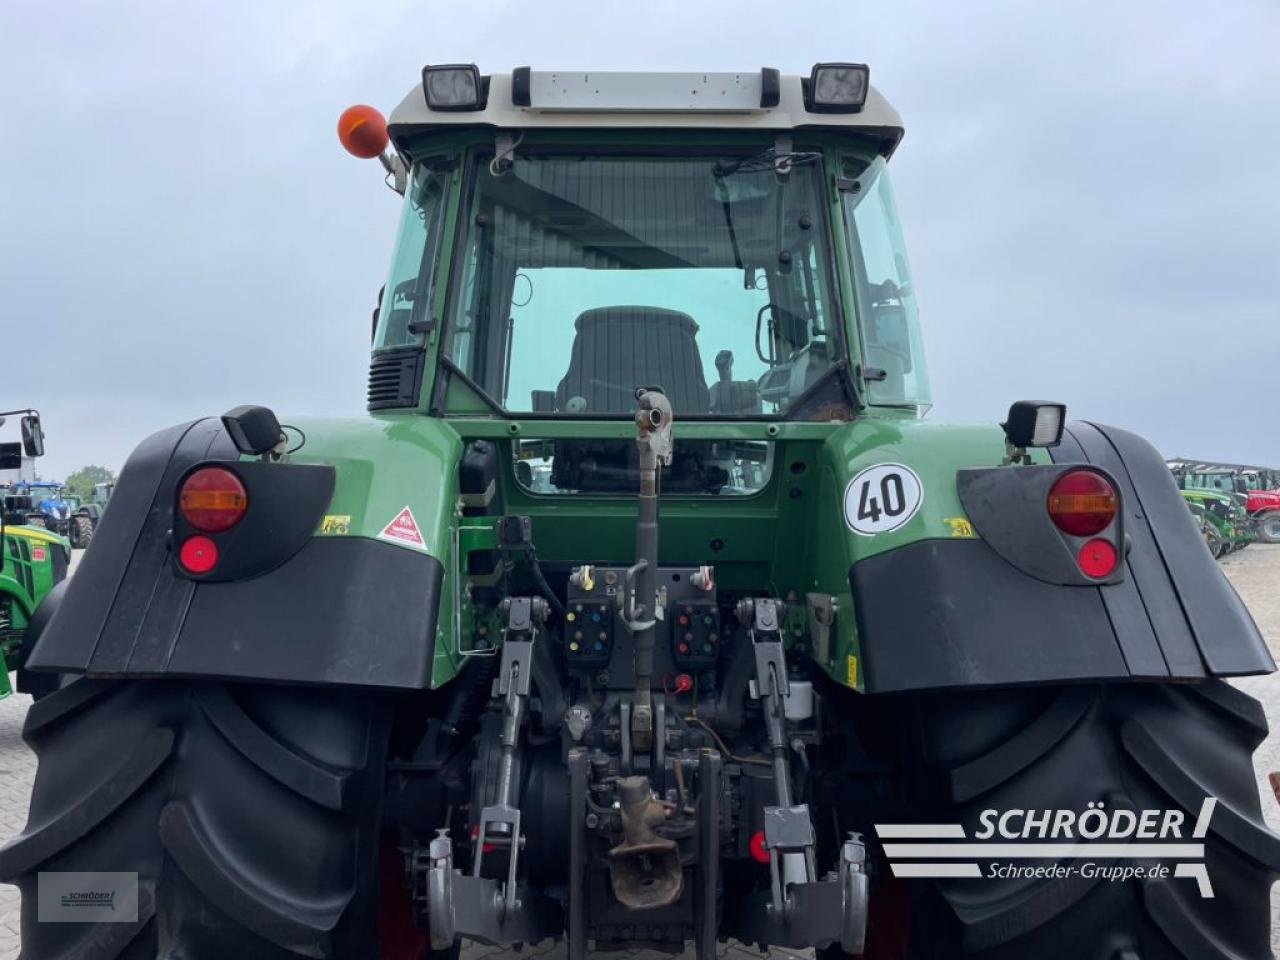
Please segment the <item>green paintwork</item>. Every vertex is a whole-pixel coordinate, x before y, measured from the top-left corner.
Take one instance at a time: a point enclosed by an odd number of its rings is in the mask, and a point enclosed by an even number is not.
[[[61,549],[70,557],[70,544],[66,539],[41,528],[5,525],[0,543],[0,662],[0,699],[11,692],[8,675],[9,666],[21,645],[23,635],[35,610],[57,583],[53,552]]]
[[[838,611],[826,650],[810,651],[837,681],[862,690],[864,679],[849,582],[850,567],[862,560],[921,540],[975,536],[956,497],[955,470],[1000,464],[1005,453],[1002,433],[996,425],[956,427],[921,421],[922,408],[870,406],[849,422],[789,422],[765,416],[721,422],[683,421],[676,409],[675,442],[702,440],[768,441],[773,445],[773,474],[760,492],[747,496],[664,495],[662,505],[660,562],[714,565],[721,587],[790,597],[789,639],[808,651],[805,593],[830,594]],[[634,439],[636,426],[627,418],[590,421],[501,415],[459,376],[439,395],[442,332],[462,270],[456,244],[462,235],[466,164],[457,162],[444,185],[433,294],[422,316],[428,332],[413,335],[426,357],[417,407],[348,422],[287,419],[303,428],[308,440],[291,460],[333,464],[337,469],[336,493],[319,535],[375,538],[406,506],[413,512],[427,552],[441,561],[445,571],[432,682],[437,687],[457,674],[466,652],[498,629],[472,606],[466,577],[468,553],[494,549],[493,519],[462,517],[456,469],[466,442],[481,438],[499,446],[499,486],[506,514],[531,517],[539,559],[548,564],[628,564],[634,559],[635,496],[536,494],[516,483],[513,451],[516,441],[589,438]],[[866,140],[807,130],[804,148],[821,151],[830,225],[837,312],[848,345],[850,370],[861,378],[862,337],[856,314],[857,291],[838,184],[845,158],[873,153]],[[900,529],[875,536],[858,536],[844,521],[843,502],[846,485],[864,467],[892,462],[908,465],[921,479],[924,497],[918,512]],[[531,131],[524,146],[670,145],[772,144],[771,133]],[[493,147],[491,132],[435,134],[424,141],[421,152],[439,155]],[[868,381],[855,379],[862,396],[868,396]]]
[[[312,420],[297,418],[289,419],[306,433],[307,443],[290,458],[295,462],[333,464],[337,473],[335,494],[327,514],[345,520],[346,535],[375,538],[408,506],[421,532],[426,553],[440,560],[450,572],[454,562],[455,507],[457,500],[457,464],[463,447],[457,433],[439,419],[407,413],[352,420]],[[454,609],[452,598],[453,577],[447,574],[439,614],[433,682],[436,686],[450,679],[460,667],[452,641]],[[398,542],[400,549],[416,549]]]
[[[714,563],[721,586],[738,589],[767,588],[797,598],[792,626],[803,626],[803,594],[817,591],[837,598],[834,639],[821,662],[839,682],[850,681],[849,657],[860,657],[848,580],[849,567],[860,560],[923,539],[972,536],[955,491],[955,470],[1000,463],[1004,438],[996,426],[952,427],[884,411],[843,424],[728,424],[676,422],[676,439],[745,437],[774,440],[773,477],[759,494],[746,497],[665,496],[662,509],[662,561],[669,563]],[[540,558],[548,563],[630,563],[634,546],[635,500],[625,496],[539,495],[524,490],[515,481],[510,440],[572,435],[628,437],[633,429],[622,423],[593,424],[540,421],[443,420],[413,412],[351,421],[295,420],[309,439],[292,460],[334,464],[338,483],[328,515],[337,520],[328,534],[375,538],[407,505],[423,534],[426,552],[442,560],[445,570],[432,685],[448,682],[461,666],[458,651],[475,643],[466,585],[458,580],[467,552],[493,549],[492,520],[461,517],[455,469],[465,441],[480,436],[500,442],[502,494],[508,513],[531,516]],[[900,530],[867,538],[850,531],[843,518],[843,493],[850,479],[866,466],[895,461],[911,467],[923,481],[924,497],[918,513]],[[863,687],[859,668],[851,685]]]

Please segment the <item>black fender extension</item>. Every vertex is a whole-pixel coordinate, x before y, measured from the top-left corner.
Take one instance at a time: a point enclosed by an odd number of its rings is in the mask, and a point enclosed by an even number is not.
[[[1103,584],[1056,583],[1019,566],[982,539],[925,540],[856,562],[849,573],[867,693],[1078,681],[1171,680],[1183,681],[1274,672],[1276,665],[1248,611],[1211,556],[1162,457],[1148,442],[1125,430],[1074,421],[1051,454],[1056,465],[1087,463],[1106,471],[1120,487],[1126,546],[1122,576]],[[1048,516],[1037,513],[1025,522],[1049,524]]]

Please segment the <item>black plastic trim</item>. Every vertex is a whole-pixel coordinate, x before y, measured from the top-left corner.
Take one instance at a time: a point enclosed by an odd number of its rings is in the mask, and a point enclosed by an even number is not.
[[[381,351],[374,353],[371,360],[367,398],[367,408],[370,412],[383,409],[410,408],[417,406],[425,365],[425,354],[420,346]]]
[[[531,68],[527,66],[515,68],[512,72],[512,102],[515,107],[531,107]]]
[[[780,103],[780,92],[781,88],[780,71],[775,68],[764,67],[761,72],[761,79],[762,85],[760,106],[765,109],[778,107]]]
[[[366,538],[315,538],[287,563],[260,577],[228,583],[196,583],[180,580],[168,565],[156,574],[147,597],[130,590],[112,597],[112,615],[99,638],[70,635],[58,625],[67,621],[56,615],[33,652],[28,667],[101,677],[196,677],[381,688],[424,689],[430,685],[443,567],[434,557]],[[118,611],[141,606],[142,615],[130,619],[118,615]],[[75,606],[69,596],[62,609]]]
[[[925,540],[859,561],[851,570],[850,581],[868,693],[1108,678],[1127,679],[1132,676],[1119,647],[1098,588],[1068,588],[1045,583],[1015,569],[982,540]]]
[[[1050,452],[1055,462],[1088,462],[1108,470],[1117,480],[1123,501],[1128,503],[1129,567],[1172,672],[1177,676],[1196,667],[1212,675],[1225,676],[1274,672],[1276,666],[1251,615],[1211,555],[1161,454],[1143,438],[1122,429],[1085,422],[1069,423],[1062,445]]]
[[[423,689],[430,685],[443,572],[441,563],[429,555],[372,540],[353,538],[315,538],[291,561],[262,577],[234,583],[198,585],[168,660],[129,664],[129,673],[151,672],[185,676],[205,676],[347,686]]]

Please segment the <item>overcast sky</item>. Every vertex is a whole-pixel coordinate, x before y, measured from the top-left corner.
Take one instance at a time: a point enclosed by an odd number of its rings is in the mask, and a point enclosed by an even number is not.
[[[398,204],[375,165],[350,159],[335,141],[336,115],[353,101],[394,108],[428,62],[476,61],[485,72],[519,65],[571,69],[807,69],[817,59],[868,61],[874,82],[905,117],[907,136],[892,164],[921,304],[938,420],[998,420],[1014,398],[1065,400],[1073,415],[1124,426],[1148,436],[1164,453],[1280,464],[1280,5],[1273,0],[1098,2],[652,2],[255,2],[159,3],[0,1],[0,408],[36,404],[45,417],[49,451],[40,471],[53,478],[92,461],[118,469],[135,443],[157,428],[247,402],[265,402],[281,413],[362,414],[371,306],[388,267]]]

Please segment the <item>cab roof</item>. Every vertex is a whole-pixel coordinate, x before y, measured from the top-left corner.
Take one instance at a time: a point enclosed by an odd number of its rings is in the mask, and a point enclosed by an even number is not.
[[[402,151],[414,134],[452,128],[541,129],[690,129],[784,131],[827,128],[860,132],[881,141],[881,153],[889,157],[905,132],[900,116],[875,87],[868,85],[864,105],[856,112],[823,112],[810,109],[806,95],[809,78],[767,70],[737,73],[645,73],[536,71],[520,68],[511,72],[482,76],[483,105],[475,109],[431,109],[421,83],[411,90],[393,112],[387,125],[392,139]],[[762,107],[761,84],[774,90],[775,105]]]

